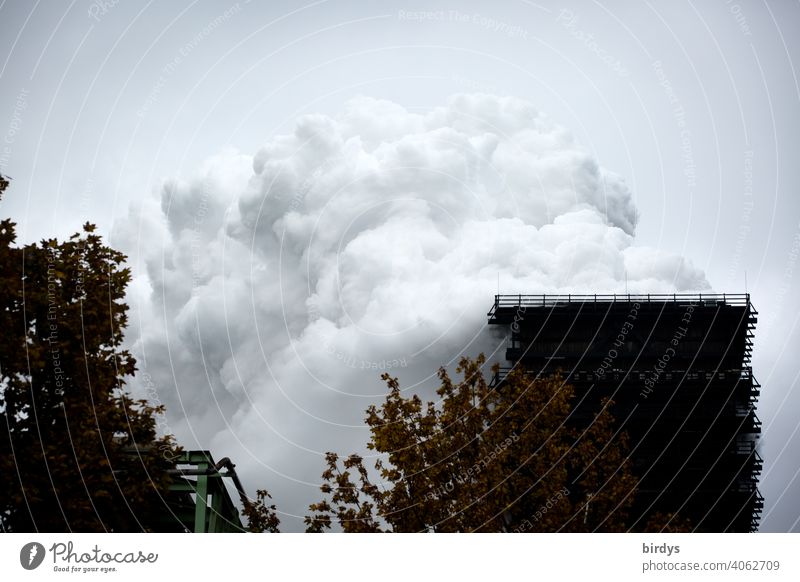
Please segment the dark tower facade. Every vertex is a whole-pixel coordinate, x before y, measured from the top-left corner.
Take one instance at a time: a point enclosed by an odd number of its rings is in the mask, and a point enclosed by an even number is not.
[[[506,358],[512,366],[521,365],[543,376],[560,370],[565,380],[576,388],[572,422],[588,422],[604,396],[614,400],[613,414],[629,436],[633,471],[640,481],[631,516],[633,530],[640,530],[654,512],[673,513],[689,519],[696,532],[749,532],[757,529],[764,501],[756,487],[763,463],[755,449],[762,426],[754,411],[760,388],[751,371],[750,360],[757,314],[748,295],[701,295],[497,295],[488,316],[489,323],[508,328]],[[500,386],[508,366],[492,381]]]

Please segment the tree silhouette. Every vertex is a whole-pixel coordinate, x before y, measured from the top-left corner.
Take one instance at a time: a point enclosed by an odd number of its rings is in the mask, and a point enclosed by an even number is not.
[[[164,497],[171,479],[167,473],[179,451],[171,436],[158,436],[155,422],[164,409],[130,397],[123,379],[136,371],[133,356],[121,347],[128,309],[123,300],[130,273],[123,265],[124,255],[104,245],[92,224],[84,224],[83,231],[62,242],[51,239],[17,248],[14,223],[7,219],[0,222],[0,355],[0,491],[0,527],[5,531],[140,531],[156,528],[157,516],[165,511]],[[0,197],[8,184],[4,178],[0,182]]]
[[[247,531],[253,533],[280,533],[279,529],[280,521],[277,515],[276,506],[267,502],[271,497],[267,490],[258,490],[257,495],[255,500],[248,500],[244,505],[242,513],[247,520]]]
[[[609,399],[603,401],[593,417],[583,422],[572,418],[573,388],[559,377],[537,378],[522,369],[514,369],[499,386],[489,386],[482,371],[486,359],[481,355],[476,359],[462,358],[456,371],[464,378],[455,384],[442,367],[439,372],[438,403],[424,402],[417,396],[403,397],[397,379],[384,374],[389,391],[382,406],[368,408],[366,420],[372,434],[367,447],[379,454],[374,466],[382,482],[374,484],[361,456],[352,454],[340,463],[338,455],[329,452],[321,490],[326,498],[312,505],[306,523],[308,532],[324,532],[336,524],[344,531],[445,532],[624,531],[636,487],[627,456],[628,446],[626,433],[617,433]]]

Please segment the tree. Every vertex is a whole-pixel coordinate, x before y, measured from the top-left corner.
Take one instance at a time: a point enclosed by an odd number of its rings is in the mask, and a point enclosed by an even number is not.
[[[251,500],[245,501],[242,513],[247,519],[247,531],[253,533],[280,533],[279,527],[280,521],[277,515],[276,505],[272,504],[268,505],[268,501],[271,497],[267,490],[257,490],[257,496],[255,501]]]
[[[91,223],[84,224],[83,231],[62,242],[50,239],[17,248],[14,222],[0,221],[0,361],[0,491],[0,527],[5,531],[139,531],[157,528],[157,516],[164,513],[170,470],[179,451],[171,435],[158,436],[155,422],[164,409],[132,398],[125,387],[125,378],[135,373],[135,360],[122,345],[128,310],[123,300],[130,273],[124,266],[124,255],[104,245]],[[8,184],[4,178],[0,182],[0,197]]]
[[[374,466],[383,483],[373,484],[362,457],[353,454],[340,464],[338,455],[329,452],[321,489],[326,499],[310,506],[311,515],[306,518],[307,532],[322,532],[337,524],[346,532],[365,531],[423,532],[624,531],[636,487],[627,456],[627,434],[617,433],[610,409],[613,403],[606,398],[588,421],[581,422],[572,417],[573,388],[559,377],[537,378],[522,369],[514,369],[499,386],[490,387],[483,375],[484,355],[474,360],[463,358],[456,370],[464,379],[455,384],[443,368],[439,372],[438,403],[424,402],[417,396],[403,397],[397,379],[383,374],[389,390],[383,405],[368,407],[366,421],[372,433],[367,447],[380,455]]]

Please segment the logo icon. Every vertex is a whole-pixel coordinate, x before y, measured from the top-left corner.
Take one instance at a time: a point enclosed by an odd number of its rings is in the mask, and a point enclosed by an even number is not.
[[[40,566],[45,557],[45,549],[43,545],[37,542],[30,542],[23,546],[20,552],[20,562],[23,568],[27,570],[33,570]]]

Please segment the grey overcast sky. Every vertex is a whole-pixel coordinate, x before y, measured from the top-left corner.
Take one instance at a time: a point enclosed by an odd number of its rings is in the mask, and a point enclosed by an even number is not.
[[[515,292],[586,288],[587,282],[618,291],[623,268],[639,291],[712,289],[723,293],[749,291],[760,313],[753,366],[762,386],[764,531],[800,531],[800,416],[798,297],[800,93],[794,64],[800,55],[800,3],[795,1],[545,2],[261,2],[9,1],[0,1],[0,170],[14,180],[0,205],[0,215],[16,220],[21,241],[67,236],[88,220],[130,255],[136,278],[131,291],[133,322],[128,338],[151,384],[135,386],[168,404],[170,426],[188,446],[201,446],[241,463],[248,488],[269,487],[290,514],[315,500],[313,476],[319,474],[327,426],[337,425],[337,446],[364,441],[366,434],[354,429],[367,398],[380,392],[375,373],[316,379],[314,358],[288,354],[316,337],[329,357],[355,353],[358,362],[392,361],[453,330],[433,313],[416,314],[427,332],[404,336],[405,318],[423,292],[436,293],[436,275],[414,272],[416,251],[439,268],[465,269],[470,239],[515,245],[566,260],[575,268],[560,274],[534,253],[507,270],[493,259],[480,264],[487,282],[503,272],[502,289]],[[422,152],[411,164],[454,177],[442,140],[480,157],[486,131],[459,118],[465,114],[496,127],[501,145],[553,162],[527,175],[511,155],[466,173],[462,182],[476,198],[453,204],[432,178],[380,181],[407,161],[406,144]],[[342,177],[325,156],[359,154],[346,194],[354,212],[332,215],[314,194]],[[324,410],[314,410],[314,394],[292,396],[299,369],[336,393],[349,393],[343,382],[374,382],[355,401],[320,397]],[[399,371],[411,382],[425,382],[425,367],[473,349],[463,340],[442,340],[427,358]],[[297,250],[297,269],[285,266],[293,245],[319,217],[332,246]],[[416,280],[398,301],[374,318],[358,306],[380,304],[380,281],[392,287]],[[579,271],[598,261],[592,250],[608,245],[608,271],[582,280]],[[378,183],[395,207],[380,217],[368,208]],[[268,416],[288,402],[303,414],[290,428]],[[396,344],[367,348],[365,334],[390,334]],[[405,248],[397,233],[417,229],[422,248]],[[385,274],[366,250],[379,248],[392,269]],[[553,195],[563,174],[576,180],[570,192]],[[482,334],[471,314],[457,332]],[[447,296],[459,309],[474,308],[474,298]],[[303,132],[331,135],[329,144],[303,140]],[[496,201],[499,192],[512,192],[515,212]],[[564,255],[554,247],[572,239],[580,252]],[[525,104],[546,115],[548,122],[533,122]],[[283,327],[281,338],[263,340],[273,325]],[[542,191],[524,198],[526,178]],[[283,208],[276,188],[290,191]]]

